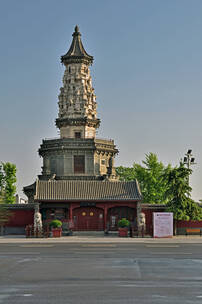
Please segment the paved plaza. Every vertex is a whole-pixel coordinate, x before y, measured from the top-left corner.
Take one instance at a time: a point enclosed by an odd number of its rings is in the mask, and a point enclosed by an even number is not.
[[[105,237],[72,236],[58,239],[28,239],[21,237],[0,237],[0,302],[5,304],[58,303],[70,304],[75,303],[81,304],[108,303],[142,303],[162,304],[166,303],[185,304],[201,304],[202,298],[201,284],[202,280],[202,237],[175,237],[171,239],[153,239]]]

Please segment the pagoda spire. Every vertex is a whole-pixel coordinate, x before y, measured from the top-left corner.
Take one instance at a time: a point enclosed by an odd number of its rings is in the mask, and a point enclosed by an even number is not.
[[[79,28],[76,24],[74,33],[72,34],[73,38],[71,45],[68,51],[65,55],[61,56],[61,62],[66,65],[66,64],[73,63],[81,63],[92,64],[93,62],[93,56],[89,55],[85,50],[82,43],[81,38],[81,33],[79,32]]]
[[[73,39],[70,47],[67,53],[61,57],[61,61],[65,66],[65,70],[63,78],[63,87],[60,88],[59,100],[58,104],[59,108],[58,118],[56,120],[56,125],[60,130],[60,136],[63,138],[79,137],[84,138],[94,138],[96,135],[96,129],[99,127],[100,121],[97,117],[97,110],[96,95],[95,95],[89,68],[93,61],[93,56],[90,56],[85,50],[81,41],[81,34],[77,25],[73,34]]]

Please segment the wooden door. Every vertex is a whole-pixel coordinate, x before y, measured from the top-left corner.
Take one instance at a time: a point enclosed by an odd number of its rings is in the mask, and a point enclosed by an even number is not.
[[[77,174],[85,173],[85,156],[83,155],[75,155],[74,158],[74,173]]]
[[[81,207],[73,210],[74,228],[75,231],[100,231],[104,230],[104,219],[103,210],[99,208],[93,207]]]

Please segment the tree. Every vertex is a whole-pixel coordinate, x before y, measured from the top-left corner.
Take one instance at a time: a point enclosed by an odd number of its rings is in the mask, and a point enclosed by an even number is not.
[[[198,220],[202,219],[202,208],[195,202],[190,198],[192,189],[188,184],[189,176],[192,172],[192,170],[185,167],[183,163],[180,163],[179,167],[176,167],[171,170],[170,171],[167,178],[167,184],[168,188],[167,191],[167,195],[169,195],[170,199],[167,205],[169,213],[173,211],[174,219],[179,220]]]
[[[166,197],[167,185],[167,178],[168,174],[171,169],[170,165],[164,167],[163,163],[158,161],[157,155],[153,153],[150,153],[146,155],[144,162],[142,160],[143,166],[134,162],[133,167],[129,168],[125,167],[117,167],[116,170],[117,174],[120,176],[120,180],[130,181],[136,179],[138,180],[143,197],[143,203],[160,204],[166,204],[169,198],[168,195]]]
[[[8,221],[12,214],[13,213],[9,210],[8,209],[5,205],[0,203],[0,229],[1,227],[0,231],[0,235],[3,235],[3,228],[4,226]]]
[[[13,164],[8,162],[6,163],[1,163],[0,166],[0,229],[1,227],[0,232],[1,236],[3,233],[3,228],[4,226],[8,221],[12,214],[12,213],[7,207],[5,204],[10,204],[15,203],[15,197],[14,195],[16,191],[16,185],[15,187],[16,179],[16,166]]]
[[[0,166],[0,202],[3,198],[4,190],[4,176],[3,167],[1,163]]]
[[[135,180],[135,172],[133,167],[129,168],[131,167],[126,167],[120,166],[116,168],[116,173],[118,174],[121,181],[131,181]]]
[[[16,203],[15,202],[16,185],[15,187],[16,180],[16,165],[8,162],[6,163],[2,163],[0,166],[0,200],[5,203],[8,204]]]

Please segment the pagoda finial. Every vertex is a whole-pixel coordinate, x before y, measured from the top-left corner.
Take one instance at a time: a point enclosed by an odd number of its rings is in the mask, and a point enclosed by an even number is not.
[[[75,30],[73,34],[72,35],[73,37],[77,36],[81,36],[81,32],[80,34],[78,25],[76,25],[74,30]]]
[[[75,32],[79,32],[79,28],[77,24],[75,27]]]

